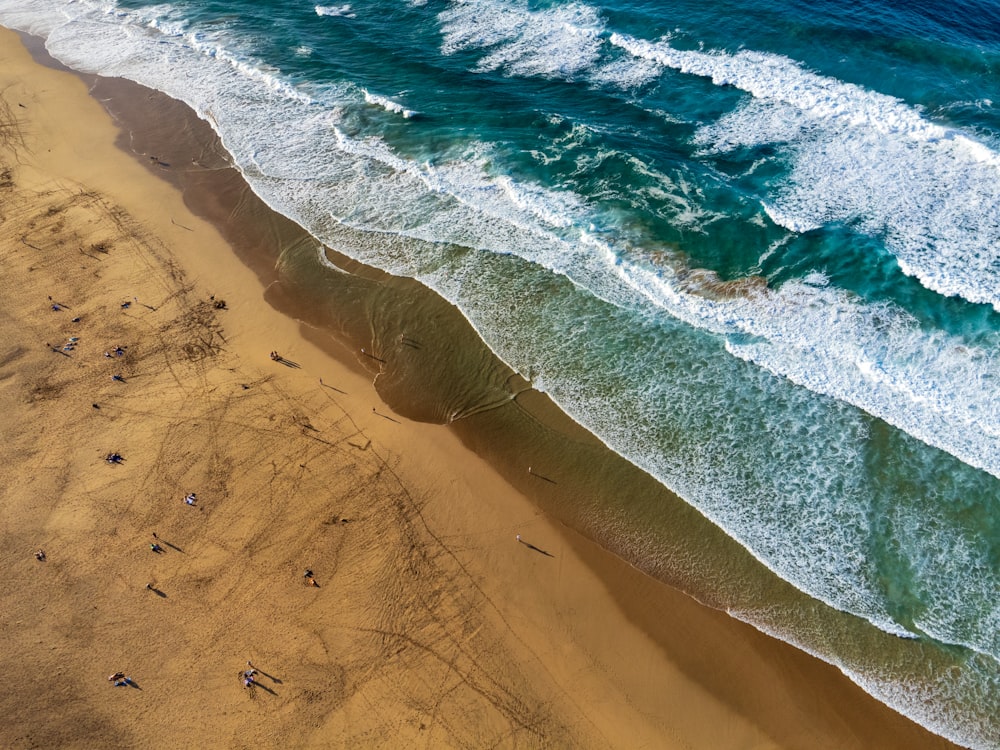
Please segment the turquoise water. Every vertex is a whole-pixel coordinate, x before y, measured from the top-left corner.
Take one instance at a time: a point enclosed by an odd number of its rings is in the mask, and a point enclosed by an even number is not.
[[[381,2],[328,4],[253,2],[103,3],[0,0],[0,23],[41,35],[54,56],[78,70],[128,77],[182,99],[212,123],[248,181],[265,201],[332,246],[366,263],[420,280],[459,307],[492,350],[612,448],[684,498],[791,585],[879,632],[910,640],[958,667],[933,671],[919,688],[900,684],[875,654],[850,653],[845,639],[815,637],[806,622],[758,611],[733,613],[836,664],[873,694],[936,731],[971,747],[1000,747],[1000,399],[1000,107],[1000,3],[925,3],[671,3]],[[629,541],[609,527],[601,541],[619,552]]]

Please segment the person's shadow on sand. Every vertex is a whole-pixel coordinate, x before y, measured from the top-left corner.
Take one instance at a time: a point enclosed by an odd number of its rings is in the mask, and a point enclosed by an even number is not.
[[[257,680],[253,680],[247,684],[246,679],[246,673],[242,671],[238,673],[239,679],[244,688],[248,690],[251,698],[256,698],[256,689],[260,689],[274,696],[278,694],[270,687]],[[267,677],[276,683],[280,683],[280,681],[255,668],[256,674]]]
[[[282,680],[274,676],[269,674],[266,672],[255,667],[257,673],[267,678],[276,684],[282,684]]]
[[[517,542],[523,545],[531,550],[546,556],[550,557],[554,557],[554,555],[547,551],[536,546],[521,539],[520,535],[517,535],[516,538]]]
[[[291,368],[300,369],[301,365],[298,363],[288,359],[283,356],[276,353],[271,353],[270,358],[274,361]]]
[[[166,540],[160,539],[161,543],[165,545],[178,552],[184,553],[184,550],[178,546]]]

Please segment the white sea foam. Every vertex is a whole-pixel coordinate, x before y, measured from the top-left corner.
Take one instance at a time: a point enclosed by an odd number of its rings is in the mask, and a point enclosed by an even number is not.
[[[671,269],[654,270],[621,263],[620,272],[653,303],[697,327],[733,337],[725,344],[730,352],[819,393],[850,403],[957,457],[1000,478],[1000,403],[992,396],[1000,379],[1000,360],[997,346],[969,346],[961,339],[939,332],[927,334],[908,314],[889,304],[864,304],[843,291],[807,282],[789,282],[776,291],[757,287],[718,298],[705,298],[710,289],[678,279]]]
[[[352,12],[352,8],[350,4],[344,4],[339,6],[315,6],[315,13],[319,16],[356,18],[356,14]]]
[[[370,93],[368,90],[363,91],[365,101],[375,106],[381,107],[387,111],[402,115],[405,118],[412,118],[418,114],[416,111],[408,109],[399,103],[386,97]]]
[[[595,9],[581,4],[556,5],[540,10],[531,10],[525,5],[512,6],[488,2],[474,1],[453,4],[439,15],[443,35],[442,52],[448,55],[467,49],[489,49],[488,53],[478,63],[480,71],[503,70],[511,75],[556,78],[572,78],[591,67],[598,57],[602,43],[600,37],[604,25]]]

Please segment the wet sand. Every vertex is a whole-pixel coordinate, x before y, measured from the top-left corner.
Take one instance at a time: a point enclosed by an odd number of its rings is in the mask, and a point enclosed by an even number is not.
[[[906,748],[951,746],[876,702],[833,668],[690,599],[610,555],[545,513],[545,479],[487,462],[468,447],[503,438],[470,421],[456,429],[415,421],[414,399],[373,379],[379,363],[359,352],[350,327],[330,332],[306,324],[274,267],[275,249],[301,241],[294,227],[258,207],[217,146],[192,131],[196,157],[148,150],[142,139],[165,146],[172,131],[119,131],[97,100],[116,93],[122,109],[171,106],[150,92],[146,101],[122,83],[100,82],[91,97],[83,78],[36,64],[14,33],[0,31],[0,279],[0,407],[5,412],[0,453],[0,668],[13,679],[0,697],[0,745],[7,747],[410,747],[669,747]],[[260,672],[249,690],[239,677],[249,659]],[[546,427],[586,441],[555,414]],[[115,688],[106,678],[121,669],[133,684]],[[525,395],[540,414],[551,409],[539,395]],[[178,191],[181,173],[202,190]]]

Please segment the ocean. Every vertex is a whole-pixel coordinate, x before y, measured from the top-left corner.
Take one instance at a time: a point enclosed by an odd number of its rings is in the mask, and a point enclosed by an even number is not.
[[[1000,298],[1000,4],[994,0],[758,2],[515,2],[511,0],[378,0],[325,5],[304,2],[0,0],[0,24],[39,36],[53,56],[76,71],[128,78],[182,100],[210,123],[254,193],[324,244],[364,264],[420,282],[458,309],[493,353],[611,449],[681,498],[713,533],[682,543],[661,509],[625,497],[568,513],[585,533],[653,575],[669,565],[699,580],[699,566],[735,547],[690,593],[835,665],[869,693],[938,734],[971,748],[1000,748]],[[435,399],[422,418],[448,424],[486,407],[457,387]],[[322,252],[286,261],[302,284],[337,271]]]

